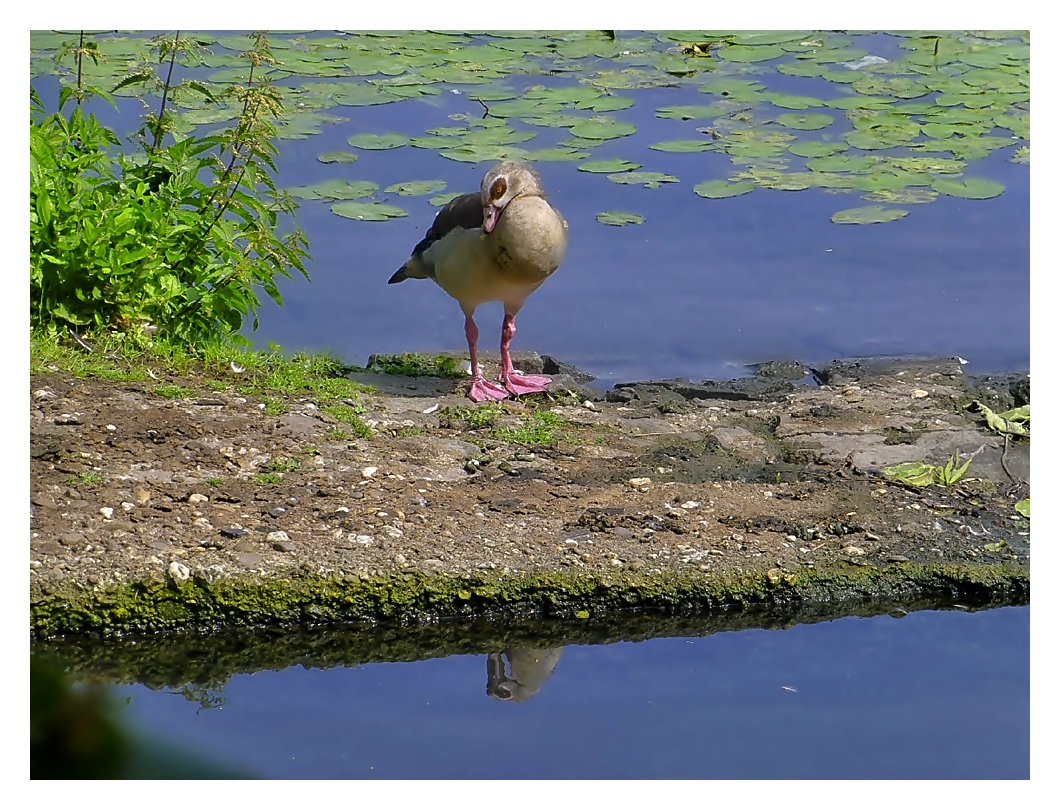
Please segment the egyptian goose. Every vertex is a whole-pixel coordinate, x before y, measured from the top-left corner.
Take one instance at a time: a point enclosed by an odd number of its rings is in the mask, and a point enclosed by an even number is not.
[[[551,378],[519,374],[514,369],[508,348],[516,331],[515,318],[527,298],[557,269],[565,255],[568,225],[562,215],[548,203],[537,176],[527,165],[507,160],[491,168],[482,179],[480,193],[468,193],[454,199],[442,208],[423,239],[416,245],[409,260],[388,280],[391,285],[409,278],[430,278],[458,302],[465,315],[465,333],[469,350],[472,376],[469,397],[476,402],[543,391]],[[505,313],[501,334],[499,386],[483,378],[477,359],[478,330],[473,315],[478,305],[495,300],[504,303]]]

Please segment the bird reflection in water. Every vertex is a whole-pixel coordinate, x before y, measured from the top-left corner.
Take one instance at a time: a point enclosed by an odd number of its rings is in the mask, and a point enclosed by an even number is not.
[[[499,653],[489,654],[487,658],[487,694],[497,700],[520,702],[527,700],[534,695],[551,675],[562,652],[562,648],[546,649],[512,648]]]

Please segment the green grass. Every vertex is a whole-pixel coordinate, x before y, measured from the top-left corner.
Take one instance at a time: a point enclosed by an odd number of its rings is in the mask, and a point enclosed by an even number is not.
[[[258,473],[251,476],[251,480],[260,485],[276,485],[281,481],[282,477],[279,473],[273,472],[266,472],[262,473]]]
[[[439,355],[433,356],[422,354],[403,353],[396,355],[374,355],[367,369],[373,371],[397,375],[414,376],[430,376],[448,378],[463,378],[467,376],[463,370],[461,363],[453,358]]]
[[[204,479],[204,483],[208,486],[212,487],[216,487],[224,483],[224,479],[219,476],[211,476]]]
[[[154,393],[165,398],[174,399],[191,397],[192,393],[188,388],[181,386],[169,384],[154,387]]]
[[[272,460],[265,465],[265,469],[276,472],[292,472],[300,468],[300,463],[297,458],[279,457]]]
[[[95,378],[123,382],[146,381],[162,376],[180,379],[183,384],[165,383],[152,388],[157,395],[172,399],[194,396],[196,387],[215,392],[233,389],[243,395],[260,398],[268,415],[279,415],[287,410],[285,398],[297,397],[311,400],[354,428],[357,436],[367,437],[371,433],[362,420],[353,418],[367,410],[365,395],[375,390],[344,377],[352,368],[332,356],[300,353],[285,358],[276,345],[265,351],[251,351],[218,343],[197,345],[194,349],[158,338],[151,340],[140,334],[99,331],[81,335],[91,352],[62,333],[37,330],[31,335],[30,372],[35,373],[62,371],[80,379]]]
[[[372,430],[357,414],[364,411],[363,407],[359,409],[346,404],[322,406],[321,410],[333,416],[341,422],[350,426],[355,437],[362,438],[371,438]]]
[[[81,473],[77,476],[71,476],[63,482],[68,486],[75,486],[79,484],[97,484],[102,481],[102,477],[100,473],[94,470],[90,470]]]
[[[409,437],[421,435],[424,431],[419,427],[412,426],[414,427],[403,427],[396,431],[396,437]]]
[[[567,423],[564,418],[550,411],[538,411],[523,420],[522,424],[516,427],[501,426],[494,431],[495,435],[502,440],[515,443],[530,445],[548,445],[556,443],[562,436],[557,434],[556,428]]]

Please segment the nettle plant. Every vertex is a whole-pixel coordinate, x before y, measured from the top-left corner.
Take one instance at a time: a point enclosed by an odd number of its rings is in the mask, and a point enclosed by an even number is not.
[[[175,34],[151,41],[158,65],[168,65],[162,80],[147,57],[111,92],[87,86],[82,79],[83,60],[103,58],[84,35],[62,49],[56,59],[75,57],[77,70],[76,83],[61,87],[58,111],[49,116],[31,87],[30,160],[30,218],[31,326],[51,331],[74,329],[160,330],[167,340],[188,344],[213,340],[249,344],[237,332],[249,317],[257,328],[258,289],[282,304],[276,278],[297,271],[308,280],[303,261],[309,257],[307,239],[300,229],[278,236],[277,217],[294,213],[298,203],[275,187],[275,120],[284,115],[280,94],[260,74],[275,61],[261,32],[249,35],[252,44],[240,57],[248,63],[246,82],[218,90],[192,79],[173,84],[174,66],[199,64],[202,47]],[[129,86],[142,86],[160,99],[143,118],[132,153],[122,153],[117,136],[82,109],[84,101],[94,95],[115,104],[112,93]],[[181,133],[176,118],[181,100],[194,92],[213,104],[230,106],[236,114],[233,126],[199,138]]]

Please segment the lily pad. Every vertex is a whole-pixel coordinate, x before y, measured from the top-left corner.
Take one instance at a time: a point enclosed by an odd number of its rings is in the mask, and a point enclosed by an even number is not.
[[[617,183],[631,185],[642,184],[646,188],[658,188],[661,183],[674,183],[679,182],[678,178],[672,175],[656,172],[647,171],[643,172],[634,171],[607,175],[608,179]]]
[[[725,180],[707,180],[695,186],[694,191],[699,196],[711,199],[719,199],[738,196],[749,193],[756,188],[756,184],[752,182],[745,182],[731,183]]]
[[[593,173],[602,173],[606,174],[610,173],[632,171],[641,167],[641,164],[635,163],[622,159],[613,159],[588,161],[579,164],[578,170]]]
[[[833,143],[817,141],[798,141],[788,146],[788,151],[797,156],[808,158],[827,157],[845,151],[849,149],[849,145],[845,143]]]
[[[999,196],[1006,189],[1003,184],[980,178],[967,178],[966,180],[938,179],[931,185],[934,189],[949,196],[970,199],[988,199]]]
[[[333,163],[346,164],[354,162],[358,159],[358,155],[354,153],[345,151],[335,151],[326,153],[317,156],[317,160],[322,163],[329,164]]]
[[[347,219],[363,221],[385,221],[391,218],[407,217],[407,211],[396,206],[380,203],[341,202],[330,207],[332,212]]]
[[[450,192],[431,197],[428,201],[429,204],[436,207],[441,207],[457,197],[461,196],[461,193],[457,192]]]
[[[603,224],[617,226],[622,226],[632,224],[642,224],[645,220],[643,216],[632,213],[613,211],[607,211],[597,215],[596,219]]]
[[[579,150],[568,147],[553,147],[528,151],[524,157],[525,160],[532,162],[538,161],[545,162],[578,161],[590,156],[589,152]]]
[[[784,56],[786,51],[777,45],[770,44],[754,46],[746,45],[730,45],[717,51],[717,55],[721,58],[732,62],[749,63],[766,61]]]
[[[826,114],[818,113],[811,113],[801,114],[790,113],[777,116],[777,123],[789,128],[803,130],[816,130],[826,128],[834,122],[834,118]]]
[[[688,120],[712,119],[726,114],[730,111],[725,106],[718,105],[690,105],[663,107],[656,109],[656,117],[665,119]]]
[[[649,149],[657,151],[679,153],[700,152],[717,149],[718,145],[716,141],[711,140],[693,139],[679,140],[661,142],[649,145]]]
[[[323,181],[312,186],[289,188],[289,193],[293,196],[300,199],[348,200],[358,199],[369,196],[378,189],[378,185],[370,181],[350,181],[336,178]]]
[[[874,224],[895,221],[908,215],[908,211],[895,208],[885,208],[880,205],[873,205],[843,210],[833,215],[831,222],[839,224]]]
[[[428,181],[413,181],[402,183],[395,183],[385,188],[384,191],[390,193],[396,193],[402,196],[420,196],[434,193],[440,191],[446,187],[447,182],[442,180],[430,180]]]
[[[625,96],[615,95],[605,95],[597,98],[585,101],[581,101],[576,104],[576,109],[583,110],[591,110],[599,113],[623,110],[632,107],[634,103],[634,99]]]
[[[600,122],[589,120],[573,126],[569,132],[576,137],[594,140],[602,140],[613,139],[628,136],[636,132],[636,128],[633,124],[618,121]]]
[[[380,135],[369,133],[359,133],[348,138],[348,143],[352,146],[362,149],[371,150],[387,150],[407,145],[411,139],[401,133],[389,133]]]

